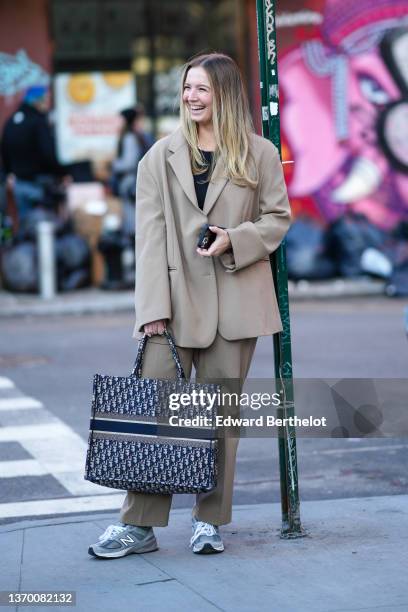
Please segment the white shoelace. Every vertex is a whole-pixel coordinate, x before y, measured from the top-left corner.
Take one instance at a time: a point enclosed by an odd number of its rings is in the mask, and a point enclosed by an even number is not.
[[[217,530],[214,525],[200,521],[196,523],[194,533],[190,541],[190,546],[192,546],[197,539],[202,535],[212,536],[217,534]]]
[[[99,538],[99,541],[103,542],[117,535],[126,529],[126,527],[125,526],[117,525],[110,525],[105,531]]]

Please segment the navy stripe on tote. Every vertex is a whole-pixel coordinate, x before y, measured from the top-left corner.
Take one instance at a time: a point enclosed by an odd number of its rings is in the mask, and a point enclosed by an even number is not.
[[[99,431],[123,434],[132,434],[167,437],[198,439],[212,439],[216,438],[216,433],[214,429],[208,429],[167,425],[156,423],[114,421],[110,419],[94,419],[92,418],[90,422],[90,429]]]

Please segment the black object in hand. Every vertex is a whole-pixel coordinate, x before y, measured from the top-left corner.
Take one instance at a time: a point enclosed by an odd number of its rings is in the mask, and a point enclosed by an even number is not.
[[[211,227],[207,224],[202,226],[198,240],[197,247],[207,250],[215,240],[217,236],[217,234],[209,229]],[[226,229],[220,226],[216,226],[222,229]]]
[[[216,238],[216,234],[209,229],[210,225],[206,224],[202,226],[198,240],[197,247],[207,250],[215,240]]]

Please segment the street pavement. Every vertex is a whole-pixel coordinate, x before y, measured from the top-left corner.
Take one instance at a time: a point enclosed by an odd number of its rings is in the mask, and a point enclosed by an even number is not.
[[[188,546],[190,535],[190,511],[173,510],[168,528],[156,528],[160,550],[144,555],[131,555],[121,559],[101,560],[87,555],[87,545],[94,542],[105,528],[116,519],[115,515],[92,514],[78,517],[19,523],[0,527],[0,589],[21,592],[75,591],[77,611],[115,612],[126,609],[144,612],[214,611],[277,612],[402,612],[408,610],[408,589],[406,577],[408,562],[408,495],[306,502],[302,503],[302,521],[307,533],[306,537],[290,540],[279,539],[280,504],[260,504],[234,507],[233,523],[221,529],[225,544],[225,553],[218,555],[194,556]],[[36,611],[35,606],[14,609]],[[54,611],[62,607],[49,606]]]
[[[120,507],[124,495],[83,481],[83,468],[89,424],[92,376],[95,372],[125,376],[131,369],[137,345],[131,337],[133,314],[121,312],[95,315],[10,318],[1,323],[0,375],[4,380],[0,395],[0,523],[20,520],[28,515],[37,517],[85,511],[114,510]],[[294,365],[295,374],[300,377],[364,377],[407,378],[408,346],[404,331],[403,302],[378,298],[365,300],[296,303],[291,306]],[[309,500],[408,493],[407,442],[405,438],[369,439],[297,439],[301,499]],[[280,498],[279,465],[277,440],[272,438],[249,438],[240,441],[234,490],[234,505],[277,502]],[[250,379],[270,378],[273,367],[273,352],[271,338],[259,339],[250,373]],[[180,495],[175,497],[174,508],[192,508],[192,496]]]
[[[34,397],[23,394],[11,379],[3,376],[0,383],[0,523],[10,523],[27,518],[65,515],[83,512],[107,511],[117,509],[122,505],[124,493],[90,483],[83,478],[86,452],[87,428],[82,435]],[[404,438],[388,439],[298,439],[298,461],[302,500],[324,499],[404,493],[408,491],[407,466],[408,444]],[[263,502],[280,500],[277,440],[269,438],[249,438],[240,441],[234,490],[234,503],[238,505]],[[173,506],[191,508],[193,504],[193,495],[176,495]],[[80,415],[81,429],[88,426],[90,409],[86,403],[86,410]]]
[[[189,550],[191,496],[175,496],[169,529],[158,529],[159,552],[117,560],[115,573],[109,563],[88,557],[86,548],[115,519],[124,494],[83,481],[92,374],[96,372],[127,375],[134,357],[136,343],[130,337],[134,315],[119,311],[75,316],[13,316],[2,320],[0,336],[0,475],[0,590],[76,590],[78,610],[115,610],[130,599],[135,610],[183,609],[258,610],[328,611],[353,610],[408,610],[408,595],[403,573],[407,558],[408,445],[406,439],[297,439],[302,521],[308,536],[292,541],[279,539],[280,515],[277,443],[275,439],[249,439],[240,441],[234,495],[234,522],[223,528],[226,552],[214,557],[196,557]],[[291,314],[295,375],[302,377],[365,377],[406,378],[408,353],[404,324],[405,301],[380,298],[356,298],[352,300],[302,301],[292,303]],[[250,377],[270,377],[273,367],[272,343],[268,337],[259,340]]]

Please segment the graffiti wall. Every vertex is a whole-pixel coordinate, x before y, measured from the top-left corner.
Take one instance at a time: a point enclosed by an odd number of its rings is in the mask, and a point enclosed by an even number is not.
[[[20,103],[25,90],[33,84],[47,84],[50,80],[52,48],[48,28],[48,0],[20,0],[16,2],[12,0],[1,0],[0,5],[0,131],[5,121],[16,109]]]
[[[326,221],[336,219],[346,210],[363,213],[378,226],[389,229],[408,216],[408,2],[404,0],[306,0],[296,3],[298,10],[279,15],[280,57],[281,120],[284,158],[294,160],[288,179],[288,187],[295,213],[303,212]]]

